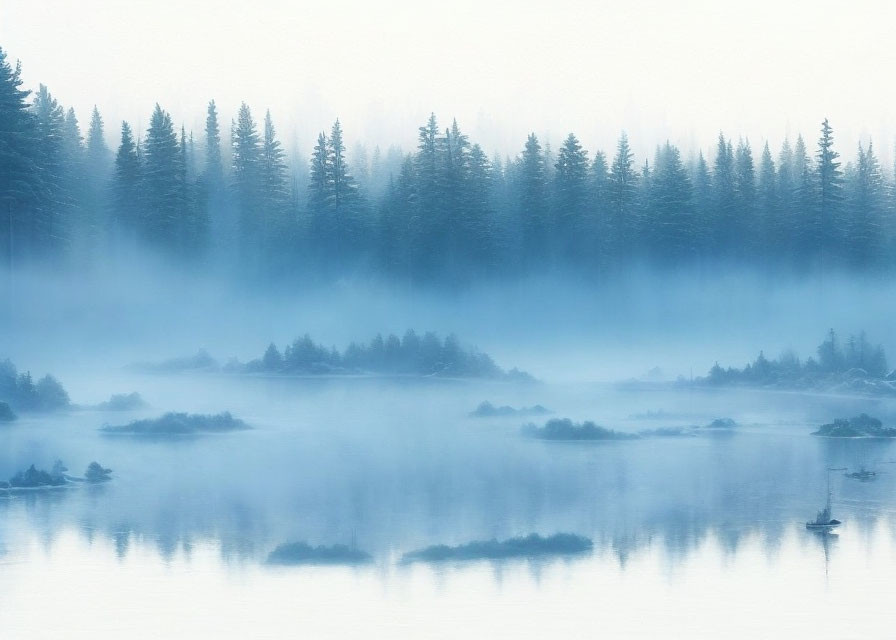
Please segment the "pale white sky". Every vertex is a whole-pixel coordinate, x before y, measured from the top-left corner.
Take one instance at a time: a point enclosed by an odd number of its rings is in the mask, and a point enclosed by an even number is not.
[[[260,120],[268,106],[285,144],[290,147],[294,131],[303,153],[310,151],[315,134],[340,116],[349,139],[385,146],[394,141],[409,149],[415,144],[416,129],[433,110],[445,126],[456,116],[462,128],[490,152],[517,153],[531,129],[557,144],[573,130],[588,149],[612,150],[621,129],[628,130],[640,163],[657,142],[668,138],[685,148],[711,149],[718,132],[749,137],[757,154],[765,138],[776,152],[785,134],[803,133],[813,148],[821,118],[830,117],[842,155],[852,158],[858,137],[873,136],[878,153],[888,162],[894,142],[896,2],[636,0],[606,2],[457,0],[450,2],[269,2],[102,0],[0,0],[0,44],[13,59],[21,58],[28,87],[44,82],[61,102],[74,107],[84,125],[95,102],[104,115],[113,144],[121,118],[144,130],[155,101],[200,135],[207,100],[215,97],[226,125],[244,98]]]

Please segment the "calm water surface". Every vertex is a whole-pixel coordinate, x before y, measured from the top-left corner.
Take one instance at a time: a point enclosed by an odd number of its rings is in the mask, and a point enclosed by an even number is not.
[[[764,392],[625,389],[597,385],[525,386],[448,381],[308,380],[116,376],[83,376],[71,387],[74,399],[94,403],[114,392],[139,390],[153,407],[124,415],[86,410],[45,417],[27,417],[0,431],[0,478],[32,463],[47,468],[59,457],[77,474],[94,458],[115,470],[114,482],[101,486],[0,496],[0,638],[171,637],[273,638],[296,637],[596,637],[891,637],[891,580],[896,568],[896,451],[887,440],[833,441],[808,435],[820,422],[865,411],[887,420],[893,412],[892,402]],[[589,419],[623,431],[705,424],[715,417],[733,417],[741,426],[729,432],[697,430],[695,435],[620,442],[548,443],[520,437],[521,418],[472,419],[465,415],[482,400],[518,406],[542,403],[564,418]],[[428,545],[525,535],[573,532],[594,539],[594,553],[572,558],[404,565],[401,554]],[[170,410],[211,412],[229,409],[253,425],[252,431],[201,437],[154,440],[102,436],[96,428]],[[269,567],[263,560],[279,543],[302,540],[314,544],[355,544],[374,556],[369,566]],[[880,472],[874,482],[861,483],[831,472],[835,515],[846,522],[835,537],[812,534],[802,526],[824,503],[827,467],[864,467]],[[663,409],[662,419],[641,414]]]

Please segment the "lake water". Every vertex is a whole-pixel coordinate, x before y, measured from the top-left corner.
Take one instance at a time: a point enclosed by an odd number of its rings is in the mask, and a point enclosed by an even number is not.
[[[126,414],[85,410],[23,419],[0,430],[0,478],[34,463],[47,469],[59,457],[78,475],[94,459],[115,470],[110,484],[0,496],[0,638],[127,638],[456,637],[891,637],[890,582],[896,565],[896,450],[886,440],[826,441],[809,435],[820,423],[864,411],[887,420],[895,414],[892,401],[786,393],[586,385],[519,385],[446,380],[309,379],[115,375],[64,376],[75,401],[98,402],[113,392],[139,390],[153,407]],[[735,430],[696,430],[696,435],[613,442],[546,442],[520,437],[521,418],[472,419],[466,414],[486,398],[496,404],[548,406],[560,417],[591,420],[622,431],[704,424],[719,416],[738,421]],[[558,532],[578,533],[594,540],[593,553],[567,558],[402,564],[402,554],[425,546]],[[227,409],[253,425],[252,431],[167,440],[104,436],[96,429],[171,410],[216,412]],[[373,556],[370,565],[273,567],[263,562],[273,547],[288,541],[355,545]],[[828,468],[864,466],[880,472],[873,482],[858,482],[831,471],[835,516],[845,522],[834,537],[812,534],[802,525],[824,505]],[[661,409],[663,418],[642,415]]]

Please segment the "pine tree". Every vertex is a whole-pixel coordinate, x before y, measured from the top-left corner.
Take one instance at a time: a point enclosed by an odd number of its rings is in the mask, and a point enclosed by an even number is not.
[[[735,152],[734,177],[734,190],[736,213],[738,219],[737,228],[745,232],[755,232],[752,222],[755,216],[756,183],[755,170],[751,148],[748,140],[740,140]],[[749,246],[750,238],[741,235],[740,241],[742,245]]]
[[[713,212],[714,206],[714,198],[712,178],[708,165],[702,152],[700,152],[692,170],[695,238],[696,248],[703,255],[709,254],[714,244],[715,233]]]
[[[141,168],[137,150],[131,129],[127,122],[122,122],[121,135],[121,142],[116,155],[112,191],[113,221],[113,237],[124,235],[134,238],[137,230],[141,225]]]
[[[237,198],[239,214],[239,246],[245,260],[252,262],[259,257],[261,229],[262,225],[259,219],[260,198],[262,189],[260,172],[261,154],[261,143],[253,117],[247,104],[242,102],[232,134],[233,184]]]
[[[799,135],[793,149],[792,174],[794,178],[794,188],[789,224],[791,231],[792,243],[794,256],[800,266],[808,265],[816,245],[813,211],[815,204],[813,176],[813,169],[803,137]]]
[[[88,168],[88,176],[95,188],[100,189],[104,188],[109,179],[109,175],[111,168],[111,155],[104,136],[104,124],[101,116],[96,106],[94,106],[89,127],[86,145],[86,152]]]
[[[470,246],[466,252],[474,267],[494,269],[497,265],[494,253],[495,238],[493,196],[493,169],[485,153],[478,144],[474,144],[470,149],[466,182],[464,209],[466,213],[465,234],[461,239]]]
[[[451,128],[446,130],[444,138],[439,140],[440,144],[438,150],[442,157],[438,159],[438,182],[443,193],[442,207],[446,232],[445,243],[446,270],[454,274],[470,262],[473,245],[479,244],[477,234],[476,212],[472,210],[472,204],[468,193],[470,174],[470,155],[471,149],[468,136],[462,133],[455,118]]]
[[[265,244],[274,249],[288,234],[286,214],[290,196],[287,180],[287,166],[285,160],[285,154],[276,136],[269,109],[265,116],[260,167],[260,179],[262,187],[262,208],[264,212],[266,235]]]
[[[884,186],[882,172],[870,142],[866,152],[860,142],[858,149],[856,166],[848,185],[848,196],[846,210],[848,216],[846,223],[847,252],[850,263],[856,267],[865,268],[878,262],[881,248],[882,222],[884,203]]]
[[[713,180],[715,207],[716,208],[714,226],[716,230],[715,246],[716,252],[720,255],[730,257],[738,253],[738,245],[743,236],[738,218],[737,203],[737,181],[734,154],[732,145],[721,132],[719,135],[713,173]]]
[[[615,259],[622,259],[629,256],[640,224],[637,207],[638,191],[638,177],[627,135],[623,132],[619,140],[615,157],[611,166],[608,189],[608,212],[610,225],[614,232],[610,242],[612,246],[611,256]]]
[[[18,62],[14,68],[8,61],[5,51],[0,47],[0,207],[0,237],[3,241],[1,250],[10,268],[14,267],[20,251],[19,245],[27,242],[30,238],[32,215],[37,206],[43,190],[37,169],[35,119],[29,108],[27,100],[30,92],[21,89],[21,68]]]
[[[66,131],[64,110],[52,96],[45,85],[40,85],[31,107],[35,118],[35,147],[36,151],[35,164],[40,177],[40,186],[33,213],[28,219],[26,234],[31,251],[40,253],[59,248],[67,240],[62,213],[71,203],[66,173]]]
[[[431,114],[426,124],[418,129],[418,143],[417,152],[414,157],[414,170],[415,186],[411,206],[412,214],[410,220],[412,228],[413,262],[415,275],[424,278],[435,278],[444,270],[449,241],[447,205],[444,164],[447,158],[447,139],[440,135],[435,114]]]
[[[757,233],[759,242],[760,255],[772,258],[780,256],[786,245],[783,241],[784,232],[779,223],[779,201],[776,168],[767,142],[763,148],[762,154],[760,158],[757,201],[759,221]]]
[[[681,262],[693,256],[695,247],[694,221],[692,201],[692,188],[686,169],[681,161],[679,149],[667,142],[657,150],[654,166],[650,178],[650,206],[649,215],[650,227],[647,231],[652,245],[653,255],[662,262]]]
[[[378,260],[388,273],[398,276],[409,276],[411,268],[411,250],[413,240],[411,222],[411,205],[414,195],[414,163],[412,157],[407,155],[397,178],[390,178],[380,212],[377,237]]]
[[[205,207],[200,205],[200,199],[198,195],[191,153],[192,133],[188,140],[185,128],[182,124],[180,139],[178,161],[177,187],[180,212],[177,222],[177,247],[183,257],[190,259],[197,259],[204,251],[208,227]]]
[[[818,144],[818,151],[816,155],[816,209],[814,219],[814,231],[815,251],[820,252],[824,263],[831,263],[842,235],[842,173],[838,159],[839,155],[833,148],[833,132],[826,118],[822,124],[821,134]]]
[[[181,156],[177,138],[170,115],[156,103],[143,147],[143,185],[146,209],[143,217],[142,233],[150,244],[170,251],[178,248],[180,241],[178,232],[182,221],[183,207]]]
[[[98,108],[94,106],[86,140],[85,159],[86,194],[85,205],[86,217],[95,228],[92,240],[98,240],[101,235],[105,235],[109,230],[109,214],[107,196],[112,166],[110,151],[106,143],[104,135],[104,124]],[[89,246],[88,250],[96,251],[96,246]]]
[[[321,132],[313,151],[310,166],[310,176],[308,188],[308,209],[310,217],[312,248],[314,254],[320,259],[329,254],[329,246],[335,242],[336,228],[329,210],[329,195],[330,191],[328,149],[328,141],[325,133]]]
[[[220,142],[220,131],[218,121],[218,116],[215,101],[211,100],[208,104],[205,131],[205,157],[204,180],[210,190],[220,189],[223,184],[223,167]]]
[[[603,266],[602,262],[606,254],[608,240],[611,236],[608,220],[609,206],[610,175],[606,155],[601,151],[596,151],[589,172],[589,187],[588,191],[589,203],[586,209],[589,222],[589,228],[586,241],[590,248],[585,259],[589,268],[595,268]]]
[[[574,134],[570,133],[561,147],[556,160],[553,182],[555,232],[556,238],[555,245],[558,250],[561,261],[576,263],[581,261],[589,249],[587,238],[592,235],[590,226],[586,216],[585,208],[588,193],[588,161],[587,154]]]
[[[542,263],[546,257],[547,249],[546,237],[548,232],[547,207],[547,183],[545,171],[545,162],[541,147],[535,134],[531,133],[528,137],[520,162],[519,173],[520,187],[519,185],[520,208],[519,218],[522,231],[523,253],[523,262],[529,265],[536,265]]]
[[[345,147],[340,123],[337,118],[332,128],[328,142],[328,180],[331,190],[329,196],[329,206],[335,217],[340,231],[345,241],[345,250],[355,247],[360,240],[359,200],[358,187],[348,169],[348,164],[345,154]]]

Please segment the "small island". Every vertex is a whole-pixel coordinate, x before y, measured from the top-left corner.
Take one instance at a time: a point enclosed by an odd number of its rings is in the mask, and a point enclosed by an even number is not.
[[[478,405],[476,409],[468,414],[472,417],[495,417],[518,416],[537,416],[551,414],[550,410],[539,404],[529,407],[516,408],[506,405],[497,407],[488,401],[484,401]]]
[[[313,547],[305,542],[283,543],[268,554],[266,563],[272,565],[288,565],[343,564],[361,564],[370,562],[372,559],[369,553],[344,545],[320,546]]]
[[[101,483],[109,481],[111,478],[112,469],[102,467],[98,462],[94,461],[89,464],[85,472],[85,480],[90,483]]]
[[[29,371],[20,373],[16,367],[8,358],[0,362],[0,404],[6,405],[9,413],[5,413],[0,407],[0,420],[3,420],[2,414],[9,415],[13,410],[24,411],[54,411],[70,408],[70,398],[60,382],[51,375],[47,374],[35,382]]]
[[[896,395],[896,372],[890,372],[882,345],[870,344],[864,332],[851,336],[842,344],[833,328],[817,349],[817,358],[810,357],[803,361],[791,350],[784,351],[777,359],[768,359],[761,350],[755,360],[741,368],[724,368],[715,362],[707,376],[690,381],[680,379],[679,384],[703,386],[737,386],[839,393],[857,393],[867,395]]]
[[[436,545],[407,553],[401,558],[404,564],[418,561],[429,562],[464,561],[485,559],[494,560],[517,558],[530,558],[560,555],[576,555],[590,552],[593,548],[593,543],[589,538],[569,533],[559,533],[546,537],[533,533],[528,536],[512,538],[502,541],[494,539],[486,541],[475,541],[458,546]]]
[[[131,369],[152,373],[173,373],[223,371],[227,373],[281,375],[395,375],[408,376],[499,379],[521,382],[535,381],[532,376],[515,368],[506,371],[495,364],[491,357],[471,347],[463,346],[453,333],[442,339],[434,332],[427,332],[421,336],[409,329],[401,339],[392,333],[385,338],[379,333],[367,343],[351,342],[343,351],[315,342],[307,333],[281,349],[271,342],[261,357],[244,363],[232,358],[223,367],[203,349],[191,357],[170,359],[159,363],[141,363],[130,365]]]
[[[877,438],[896,438],[896,428],[884,427],[881,421],[864,413],[850,419],[836,419],[832,423],[824,424],[811,435],[834,438],[860,438],[864,437]]]
[[[591,421],[586,421],[582,423],[574,423],[569,419],[551,419],[541,428],[532,423],[522,426],[523,435],[546,440],[632,440],[641,437],[636,434],[620,432],[597,425]]]
[[[8,482],[0,482],[0,488],[10,489],[26,489],[57,488],[85,482],[90,483],[102,483],[110,480],[112,470],[104,467],[95,461],[89,464],[83,478],[67,475],[68,469],[61,460],[57,460],[50,471],[39,469],[32,463],[25,471],[20,471],[10,478]]]
[[[729,418],[717,418],[712,421],[708,424],[702,428],[709,429],[732,429],[738,426],[738,425],[733,419]]]
[[[234,417],[228,412],[213,415],[193,414],[170,412],[158,418],[137,420],[125,425],[101,427],[101,431],[108,434],[120,434],[158,436],[170,436],[228,432],[251,429],[244,421]]]
[[[108,400],[97,404],[94,408],[101,411],[130,411],[148,407],[148,405],[137,391],[127,394],[112,394]]]

